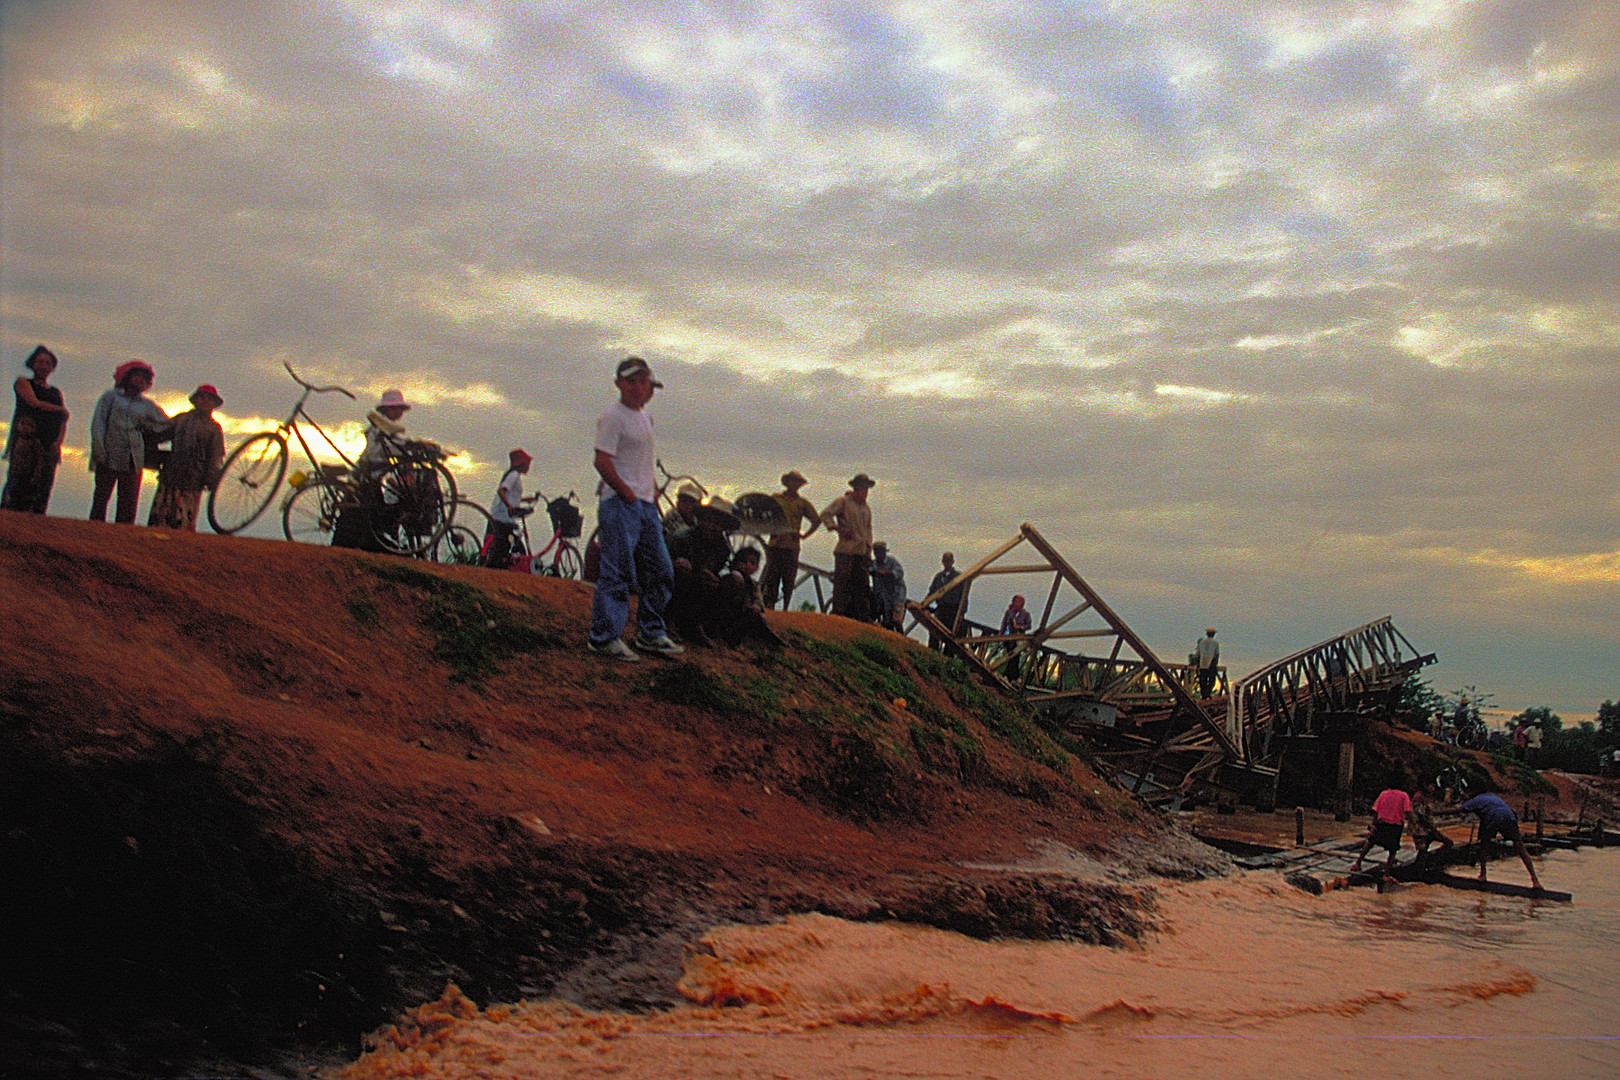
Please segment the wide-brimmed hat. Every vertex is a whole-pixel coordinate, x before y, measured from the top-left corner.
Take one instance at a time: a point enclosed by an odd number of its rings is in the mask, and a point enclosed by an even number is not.
[[[871,488],[877,483],[864,473],[859,473],[850,480],[848,486],[852,488],[861,487]]]
[[[390,389],[384,391],[377,406],[378,410],[392,406],[399,406],[408,410],[413,407],[406,401],[402,392],[397,389]]]
[[[701,523],[711,524],[729,532],[740,528],[740,520],[735,514],[733,505],[727,500],[718,496],[710,496],[697,509],[697,520]]]
[[[208,397],[213,399],[216,408],[224,404],[224,399],[212,384],[200,384],[188,398],[195,405],[199,397]]]
[[[529,463],[533,460],[531,455],[521,448],[516,448],[508,452],[511,464],[516,465],[520,463]]]
[[[782,484],[786,486],[794,482],[804,485],[808,483],[807,479],[799,470],[794,469],[782,474],[781,479]]]
[[[155,378],[155,373],[151,365],[141,360],[129,360],[115,368],[114,385],[121,385],[129,374],[136,371],[143,371],[150,377]]]
[[[616,370],[615,380],[639,374],[645,374],[651,381],[651,385],[655,388],[662,388],[663,384],[654,377],[648,364],[645,360],[639,357],[632,356],[619,363]]]

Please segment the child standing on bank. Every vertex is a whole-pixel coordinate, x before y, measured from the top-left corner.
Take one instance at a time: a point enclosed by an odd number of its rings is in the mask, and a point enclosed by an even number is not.
[[[496,495],[490,507],[490,523],[484,565],[491,568],[506,569],[510,565],[512,545],[518,518],[531,512],[532,507],[525,506],[522,477],[528,473],[532,465],[532,458],[522,447],[509,451],[509,467],[498,485]]]
[[[214,385],[202,384],[189,397],[194,408],[173,418],[172,450],[159,473],[157,490],[150,512],[148,525],[195,532],[203,491],[212,489],[218,482],[224,457],[224,444],[222,427],[211,415],[224,402]]]

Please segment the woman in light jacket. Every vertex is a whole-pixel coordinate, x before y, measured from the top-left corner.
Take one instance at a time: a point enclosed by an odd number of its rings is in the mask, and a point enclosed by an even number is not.
[[[157,436],[167,435],[172,429],[171,420],[159,407],[144,395],[154,382],[154,369],[143,361],[131,360],[115,369],[114,386],[103,394],[96,404],[91,423],[91,446],[90,469],[94,476],[94,487],[89,520],[105,522],[108,503],[116,487],[117,493],[115,522],[134,524],[145,460],[145,437],[147,433]]]

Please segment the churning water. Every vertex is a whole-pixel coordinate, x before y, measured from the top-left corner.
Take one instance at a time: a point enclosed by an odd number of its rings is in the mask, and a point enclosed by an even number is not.
[[[1310,897],[1268,873],[1160,887],[1163,930],[1140,948],[1118,950],[1060,943],[983,942],[936,930],[801,916],[773,926],[716,928],[706,940],[714,955],[693,954],[681,987],[692,1004],[645,1017],[594,1013],[555,1003],[496,1005],[479,1012],[464,1000],[440,1000],[342,1074],[359,1077],[964,1078],[1403,1076],[1613,1078],[1620,1070],[1620,851],[1552,852],[1537,869],[1547,886],[1574,892],[1573,905],[1414,886],[1384,895],[1360,888]],[[1499,862],[1492,875],[1517,882],[1524,872],[1515,862]]]

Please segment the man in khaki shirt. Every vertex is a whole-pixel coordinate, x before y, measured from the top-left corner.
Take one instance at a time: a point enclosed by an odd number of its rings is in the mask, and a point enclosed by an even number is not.
[[[783,611],[789,609],[797,575],[801,541],[811,535],[822,523],[813,504],[798,493],[808,481],[798,470],[791,470],[780,477],[784,490],[773,497],[781,508],[791,530],[773,534],[767,542],[764,573],[760,583],[765,607],[774,607],[780,593]],[[798,531],[802,520],[809,522],[809,528],[802,532]]]
[[[849,481],[849,490],[828,504],[819,515],[822,525],[839,537],[834,549],[832,613],[863,621],[870,619],[870,585],[868,575],[871,557],[873,534],[871,512],[867,504],[869,491],[876,483],[865,474],[859,473]]]

